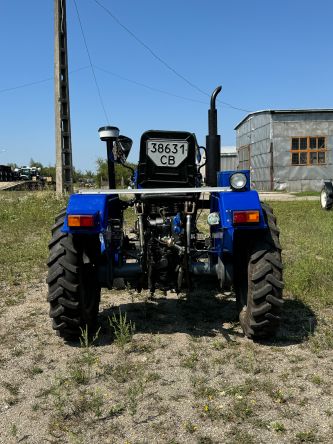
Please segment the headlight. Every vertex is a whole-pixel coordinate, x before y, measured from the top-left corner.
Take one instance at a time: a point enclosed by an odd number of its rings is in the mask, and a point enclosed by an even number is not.
[[[236,190],[240,190],[244,188],[246,186],[247,180],[246,175],[243,173],[235,173],[231,175],[230,180],[230,184],[232,188]]]
[[[214,225],[218,225],[220,222],[220,217],[218,212],[213,212],[208,215],[207,223],[211,226]]]

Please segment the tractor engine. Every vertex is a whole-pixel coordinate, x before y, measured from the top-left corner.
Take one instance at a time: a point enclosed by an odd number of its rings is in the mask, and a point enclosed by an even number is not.
[[[138,188],[151,189],[162,188],[159,194],[146,192],[138,196],[136,206],[139,219],[138,230],[143,244],[142,259],[142,264],[147,280],[147,285],[152,293],[158,288],[165,291],[171,289],[180,290],[183,281],[188,275],[189,251],[192,240],[195,236],[195,228],[194,224],[198,194],[182,192],[184,188],[199,186],[200,177],[197,170],[196,157],[198,146],[194,134],[186,132],[164,131],[148,131],[141,137],[140,154],[140,159],[137,178]],[[173,194],[163,193],[164,188],[177,188],[177,192]]]
[[[168,204],[161,204],[151,202],[145,205],[145,210],[144,217],[145,221],[143,225],[145,246],[143,256],[143,266],[146,272],[148,281],[147,284],[152,294],[156,288],[166,291],[172,289],[179,291],[182,286],[184,276],[188,271],[187,267],[188,259],[188,236],[186,236],[186,223],[185,207],[189,206],[193,207],[193,203],[188,201],[183,202],[179,201]],[[194,234],[193,229],[190,224],[187,228]]]

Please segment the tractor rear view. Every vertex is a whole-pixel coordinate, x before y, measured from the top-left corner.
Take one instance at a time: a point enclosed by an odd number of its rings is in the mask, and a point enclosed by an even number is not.
[[[101,286],[112,290],[116,278],[122,277],[127,284],[138,291],[148,290],[152,297],[157,289],[164,291],[190,292],[194,281],[204,289],[208,278],[220,290],[233,288],[236,295],[240,324],[246,336],[253,339],[272,336],[279,325],[283,286],[282,275],[281,250],[275,216],[269,206],[260,203],[258,193],[250,189],[250,171],[220,171],[220,137],[217,133],[216,98],[222,87],[218,87],[213,93],[208,114],[209,130],[205,147],[199,147],[195,135],[190,132],[149,130],[141,136],[138,170],[133,175],[134,189],[126,190],[115,189],[114,162],[125,163],[133,141],[127,137],[120,135],[118,128],[107,126],[99,129],[100,138],[107,144],[109,183],[109,190],[83,190],[71,196],[67,208],[57,216],[52,232],[48,276],[50,312],[54,329],[64,338],[77,337],[86,325],[91,333],[97,326]],[[135,210],[134,238],[129,239],[124,230],[124,210],[131,207]],[[198,212],[202,209],[209,210],[207,221],[209,235],[204,237],[197,227]],[[201,150],[206,152],[206,183],[203,187],[199,166]],[[135,196],[130,200],[123,198],[128,194]]]

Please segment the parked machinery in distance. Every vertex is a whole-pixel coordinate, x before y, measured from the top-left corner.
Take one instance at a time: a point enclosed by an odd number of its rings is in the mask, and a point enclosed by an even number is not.
[[[19,168],[17,168],[14,170],[17,174],[18,180],[31,180],[36,181],[40,180],[40,176],[41,168],[33,167],[23,166]]]
[[[130,138],[119,135],[119,128],[107,126],[99,129],[100,139],[106,142],[107,148],[109,179],[109,190],[82,190],[70,196],[68,206],[56,217],[49,246],[48,299],[53,327],[63,338],[78,337],[85,326],[92,333],[97,326],[101,287],[112,289],[116,278],[120,277],[139,292],[146,288],[152,297],[157,289],[164,291],[191,292],[194,280],[197,288],[201,286],[204,298],[207,278],[220,290],[234,288],[241,326],[245,335],[250,338],[268,337],[274,334],[279,324],[283,285],[280,241],[275,217],[270,206],[261,203],[257,192],[250,189],[250,171],[220,171],[220,137],[217,132],[216,98],[222,88],[218,86],[212,94],[208,115],[209,129],[205,147],[199,147],[195,136],[192,132],[151,130],[144,133],[141,138],[138,168],[133,177],[135,188],[128,190],[115,189],[114,162],[125,164],[132,142]],[[124,230],[124,211],[131,207],[136,212],[134,239],[128,237]],[[207,227],[208,235],[200,233],[197,223],[199,210],[208,209]],[[199,166],[201,150],[206,152],[206,183],[203,187]],[[130,201],[127,195],[135,195]]]
[[[331,181],[325,181],[322,189],[320,195],[320,200],[321,208],[325,210],[331,210],[333,206],[333,186]]]
[[[11,167],[6,165],[0,165],[0,182],[9,182],[14,180],[14,172],[13,172]]]

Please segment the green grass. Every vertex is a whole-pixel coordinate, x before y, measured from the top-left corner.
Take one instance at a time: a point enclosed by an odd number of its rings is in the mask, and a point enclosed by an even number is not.
[[[1,229],[0,244],[0,282],[5,282],[13,287],[18,286],[24,281],[29,282],[30,279],[40,276],[40,272],[46,270],[46,259],[48,254],[47,245],[50,238],[50,229],[54,222],[54,216],[66,205],[66,201],[63,197],[58,198],[53,192],[0,192],[0,225]]]
[[[323,211],[317,201],[302,201],[300,202],[274,202],[273,207],[281,233],[280,237],[283,249],[284,276],[286,293],[314,308],[333,306],[333,213]]]
[[[312,191],[301,191],[303,192],[298,192],[290,193],[298,197],[303,197],[314,196],[318,197],[318,202],[319,200],[320,192]]]

